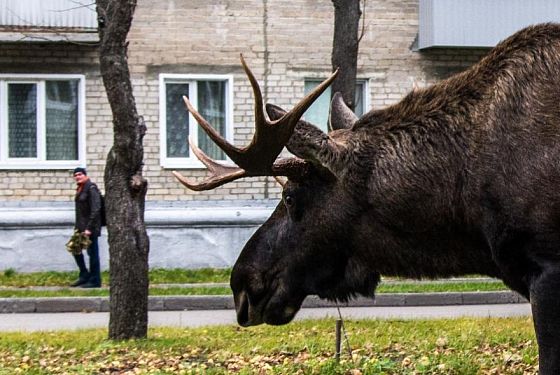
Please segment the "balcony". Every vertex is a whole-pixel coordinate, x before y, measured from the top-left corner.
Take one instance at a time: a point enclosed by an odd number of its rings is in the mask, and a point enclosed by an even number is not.
[[[0,41],[5,42],[70,42],[95,43],[99,40],[97,32],[97,19],[94,0],[0,0]]]
[[[419,30],[418,49],[424,49],[438,47],[493,47],[501,40],[522,28],[532,24],[547,22],[560,22],[560,1],[555,0],[419,0]]]

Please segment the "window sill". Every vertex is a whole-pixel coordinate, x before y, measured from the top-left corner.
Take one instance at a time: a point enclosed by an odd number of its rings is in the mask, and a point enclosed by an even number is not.
[[[201,162],[197,160],[189,159],[165,159],[161,161],[161,167],[164,169],[192,169],[190,170],[199,169],[206,169],[206,166]],[[216,160],[220,165],[231,167],[235,167],[234,163],[228,160]]]
[[[51,162],[42,162],[32,161],[30,162],[12,162],[8,163],[4,162],[0,162],[0,170],[69,170],[79,166],[84,165],[84,163],[77,161]]]

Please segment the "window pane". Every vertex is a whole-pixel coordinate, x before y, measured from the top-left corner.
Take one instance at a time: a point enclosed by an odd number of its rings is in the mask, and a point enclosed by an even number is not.
[[[47,160],[78,160],[78,81],[74,80],[70,81],[46,81],[46,153]]]
[[[189,117],[182,98],[183,95],[188,96],[189,90],[189,85],[182,83],[166,83],[166,107],[167,151],[167,157],[189,157],[188,137],[189,133]]]
[[[357,82],[355,88],[355,106],[354,113],[359,117],[361,117],[364,113],[364,91],[365,87],[363,82]]]
[[[331,97],[331,88],[329,87],[323,93],[304,114],[305,120],[317,126],[321,129],[326,132],[328,131],[328,120]],[[355,98],[356,102],[354,112],[358,117],[362,116],[364,112],[364,82],[356,82],[355,93]],[[310,81],[305,81],[305,87],[304,85],[305,94],[307,94],[317,87],[322,81],[308,80]]]
[[[226,122],[226,82],[222,81],[198,81],[198,109],[202,116],[223,136],[225,136]],[[225,160],[225,154],[202,130],[198,134],[198,146],[209,156],[214,159],[221,160]]]
[[[8,84],[8,116],[9,158],[28,158],[37,156],[37,105],[36,101],[37,95],[37,86],[34,84]]]
[[[312,104],[304,114],[304,119],[309,122],[315,125],[321,129],[326,132],[328,131],[328,119],[330,102],[331,94],[331,89],[330,87],[325,90],[317,100]],[[305,94],[307,94],[317,87],[320,83],[320,81],[306,81],[304,86]]]

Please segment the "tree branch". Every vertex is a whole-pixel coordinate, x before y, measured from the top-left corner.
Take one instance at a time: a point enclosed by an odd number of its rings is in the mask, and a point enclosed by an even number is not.
[[[366,0],[363,0],[362,5],[362,10],[361,14],[362,20],[362,26],[360,35],[359,35],[357,40],[358,46],[365,34],[366,28],[365,17],[366,19]]]

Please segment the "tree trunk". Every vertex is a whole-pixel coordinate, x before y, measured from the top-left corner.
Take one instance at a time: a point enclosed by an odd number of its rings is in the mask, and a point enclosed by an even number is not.
[[[147,336],[148,316],[148,264],[149,242],[144,221],[144,211],[147,182],[142,176],[143,156],[143,147],[142,142],[146,129],[143,119],[138,115],[133,94],[127,60],[127,38],[136,5],[136,0],[97,0],[100,42],[100,69],[113,116],[114,142],[107,158],[104,177],[105,182],[107,223],[110,261],[110,309],[109,338],[116,339],[143,338]]]
[[[358,36],[359,22],[361,14],[360,5],[360,0],[332,0],[335,11],[334,31],[332,57],[332,62],[333,70],[340,68],[339,74],[333,83],[331,89],[332,94],[340,92],[347,106],[353,110],[355,107],[355,92],[357,69],[357,64],[359,41]]]

